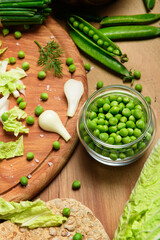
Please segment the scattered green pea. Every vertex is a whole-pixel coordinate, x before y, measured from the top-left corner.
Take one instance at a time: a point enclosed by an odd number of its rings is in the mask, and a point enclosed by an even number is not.
[[[26,157],[28,161],[29,161],[33,160],[34,156],[35,155],[31,152],[28,152]]]
[[[20,39],[22,36],[21,32],[19,31],[15,31],[14,35],[16,39]]]
[[[8,30],[10,29],[4,28],[2,29],[2,33],[4,37],[8,35],[10,31]]]
[[[43,71],[39,71],[41,72],[38,72],[38,78],[41,80],[45,79],[46,75],[47,74]]]
[[[85,63],[84,68],[85,66],[85,70],[90,71],[91,67],[92,66],[88,63]]]
[[[69,217],[70,213],[70,208],[64,208],[62,212],[63,216],[68,217]]]
[[[73,240],[82,240],[82,234],[78,233],[77,233],[73,236]]]
[[[19,51],[18,53],[18,57],[21,59],[22,59],[26,56],[25,55],[24,51]]]
[[[19,97],[17,100],[18,105],[19,103],[24,101],[23,97]]]
[[[73,64],[72,63],[69,67],[69,70],[71,73],[75,72],[76,68],[77,67]]]
[[[20,102],[19,104],[19,108],[23,110],[26,108],[27,102]]]
[[[9,117],[7,112],[4,112],[1,116],[1,118],[3,122],[8,120],[8,116]]]
[[[148,96],[145,97],[145,98],[149,105],[150,103],[151,105],[151,98]]]
[[[40,98],[44,101],[48,100],[48,94],[46,93],[41,93]]]
[[[22,176],[20,179],[20,182],[22,186],[26,186],[28,183],[28,178],[26,176]]]
[[[59,150],[60,149],[60,145],[59,141],[54,141],[53,143],[53,147],[55,150]]]
[[[23,62],[22,67],[22,69],[26,71],[27,70],[31,67],[30,66],[28,62]]]
[[[74,63],[73,58],[70,57],[66,59],[66,64],[69,66]]]
[[[140,79],[141,78],[141,74],[140,71],[135,70],[134,73],[135,80],[136,79]]]
[[[9,60],[9,64],[15,64],[16,62],[16,58],[14,57],[10,57]]]
[[[135,86],[135,90],[137,90],[139,92],[143,91],[142,90],[142,85],[140,84],[136,84]]]
[[[97,89],[103,88],[103,82],[102,81],[98,81],[97,84]]]
[[[74,190],[78,190],[81,186],[81,184],[79,180],[75,180],[72,184],[72,189]]]
[[[35,112],[36,116],[39,116],[44,110],[42,106],[38,105],[35,109]]]
[[[29,125],[33,125],[35,120],[34,117],[30,116],[29,115],[26,119],[27,124]]]

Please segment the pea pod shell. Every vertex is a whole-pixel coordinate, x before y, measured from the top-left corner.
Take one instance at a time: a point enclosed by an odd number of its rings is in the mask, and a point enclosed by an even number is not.
[[[135,15],[131,15],[117,16],[104,17],[100,23],[103,26],[107,26],[130,25],[134,25],[139,24],[143,25],[144,24],[148,24],[156,21],[160,19],[160,14],[139,14]]]
[[[107,54],[106,53],[105,51],[94,44],[90,44],[92,43],[85,37],[77,33],[76,31],[72,30],[70,31],[70,35],[72,39],[79,48],[90,56],[97,60],[109,68],[121,75],[128,78],[132,79],[131,76],[130,72],[118,61],[114,58]]]
[[[115,26],[113,27],[103,28],[99,30],[99,31],[105,35],[107,35],[110,39],[115,40],[136,40],[147,39],[156,37],[160,36],[160,28],[158,28],[154,26]]]
[[[153,10],[153,8],[155,5],[156,0],[144,0],[144,4],[145,4],[147,10],[150,11],[152,8]]]
[[[81,22],[91,30],[93,30],[100,38],[101,39],[105,42],[106,40],[114,49],[115,50],[119,50],[120,54],[121,57],[122,53],[119,47],[114,43],[106,36],[104,36],[101,32],[86,21],[83,19],[75,15],[70,15],[73,17],[77,20]],[[86,37],[86,36],[83,32],[78,29],[74,28],[72,24],[68,21],[68,23],[72,29],[76,31],[77,33],[82,35]],[[114,56],[118,56],[114,54],[105,50],[109,55]],[[97,45],[92,39],[88,37],[89,40],[93,42],[93,44]],[[103,47],[98,47],[101,48]]]

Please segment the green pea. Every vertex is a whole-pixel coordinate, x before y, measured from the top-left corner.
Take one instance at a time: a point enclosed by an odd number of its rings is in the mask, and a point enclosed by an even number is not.
[[[94,150],[95,146],[93,142],[92,142],[88,144],[89,147]]]
[[[16,31],[15,33],[14,31],[14,35],[16,39],[19,39],[23,36],[22,35],[20,31]]]
[[[106,142],[108,139],[108,134],[106,133],[100,133],[99,138],[104,142]]]
[[[104,47],[107,48],[109,47],[110,43],[106,41],[104,43]]]
[[[134,130],[134,135],[136,138],[140,137],[142,133],[140,129],[136,128]]]
[[[115,116],[118,120],[119,121],[122,116],[121,114],[116,114]],[[114,106],[114,108],[115,108],[115,107]],[[117,107],[116,106],[116,108],[117,108]]]
[[[77,233],[73,236],[73,240],[82,240],[82,234],[78,233]]]
[[[135,128],[135,123],[132,121],[127,121],[126,123],[126,127],[129,128]]]
[[[130,138],[131,137],[127,136],[122,138],[122,142],[123,144],[127,144],[130,143]]]
[[[120,135],[116,135],[115,138],[115,143],[120,143],[122,141],[122,137]]]
[[[134,130],[132,128],[128,128],[128,135],[131,136],[133,135]]]
[[[122,137],[126,137],[128,134],[128,129],[124,128],[120,129],[120,132],[119,132]]]
[[[141,105],[137,104],[135,107],[135,109],[139,109],[142,110],[142,109]]]
[[[114,114],[114,115],[119,113],[119,107],[115,105],[116,106],[114,106],[110,109],[110,113]],[[113,102],[112,101],[112,103],[113,103]]]
[[[28,62],[23,62],[22,67],[22,69],[26,71],[27,70],[31,67],[30,66]]]
[[[102,150],[98,147],[96,146],[94,150],[96,153],[101,154]]]
[[[17,100],[18,105],[19,103],[24,101],[22,97],[19,97]]]
[[[29,161],[33,160],[34,156],[35,155],[31,152],[28,152],[26,157],[28,161]]]
[[[60,149],[60,145],[59,141],[54,141],[53,143],[53,147],[55,150],[59,150]],[[87,137],[86,135],[84,138]]]
[[[121,128],[126,128],[126,123],[122,122],[119,122],[117,128],[118,126],[118,130],[123,129]]]
[[[104,112],[103,107],[100,107],[99,109],[99,113],[103,113]]]
[[[73,58],[69,57],[66,59],[66,64],[69,66],[74,63]]]
[[[99,129],[95,129],[93,133],[96,137],[99,137],[100,131]]]
[[[47,74],[43,71],[39,71],[41,72],[38,72],[38,78],[41,80],[45,79],[46,75]]]
[[[117,96],[112,94],[109,96],[109,99],[112,103],[112,101],[116,101],[117,100]]]
[[[73,24],[74,28],[78,28],[79,24],[79,22],[78,21],[74,21]]]
[[[92,112],[94,111],[90,112],[89,117],[91,120],[97,117],[97,116],[96,112]]]
[[[148,96],[145,97],[145,98],[148,104],[151,104],[151,98]]]
[[[131,142],[135,141],[136,139],[136,137],[135,136],[131,136],[130,138]]]
[[[75,20],[75,18],[74,17],[70,17],[69,20],[72,24]]]
[[[72,184],[72,189],[74,190],[78,190],[81,186],[81,184],[79,180],[75,180]]]
[[[110,153],[109,157],[110,155],[110,157],[113,161],[117,160],[118,157],[116,153]]]
[[[46,93],[41,93],[40,97],[43,101],[47,101],[48,99],[48,94]]]
[[[138,144],[136,142],[133,146],[132,144],[132,147],[134,150],[137,149]]]
[[[108,126],[106,125],[102,125],[102,130],[103,132],[107,132],[108,130]]]
[[[129,97],[125,96],[123,98],[123,103],[125,104],[129,103],[130,99]]]
[[[132,149],[128,149],[125,153],[127,157],[130,157],[134,155],[134,150]]]
[[[16,58],[14,57],[10,57],[9,60],[9,64],[15,64],[16,62]]]
[[[141,150],[145,149],[146,145],[143,141],[142,141],[138,143],[138,149]]]
[[[91,108],[92,111],[94,112],[98,112],[98,108],[94,103]]]
[[[129,117],[131,114],[131,113],[130,109],[126,108],[125,107],[122,111],[122,113],[125,117]]]
[[[123,99],[121,98],[123,97],[119,96],[117,98],[117,102],[120,103],[121,103]]]
[[[24,51],[19,51],[18,53],[18,57],[21,59],[22,59],[26,56],[25,55]]]
[[[30,116],[29,115],[26,119],[27,124],[29,125],[33,125],[35,120],[34,117]]]
[[[99,107],[102,107],[103,106],[105,102],[103,98],[99,98],[96,103],[97,103],[98,108]]]
[[[109,126],[107,125],[109,125],[109,121],[107,120],[105,120],[105,125]]]
[[[148,131],[145,136],[145,139],[148,141],[150,141],[152,136]]]
[[[115,141],[116,140],[112,137],[109,137],[107,141],[107,143],[113,145]]]
[[[90,29],[86,26],[83,27],[83,32],[86,34],[88,34],[89,30]]]
[[[20,179],[20,182],[22,186],[26,186],[28,183],[28,178],[26,176],[22,176]]]
[[[44,110],[42,106],[38,105],[35,109],[35,112],[36,116],[39,116]]]
[[[111,132],[110,137],[113,137],[115,140],[116,134],[117,133],[112,133]]]
[[[69,70],[71,73],[75,72],[76,68],[75,64],[71,64],[69,67]]]
[[[110,101],[108,97],[105,97],[104,99],[105,103],[111,104],[110,103]]]
[[[134,73],[135,80],[136,79],[140,79],[141,78],[141,74],[140,71],[135,70]]]
[[[134,109],[134,105],[133,102],[129,102],[126,106],[126,108],[130,109],[130,110]]]
[[[85,70],[90,71],[91,67],[92,66],[88,63],[85,63],[84,68],[85,66]]]
[[[95,118],[91,121],[97,124],[98,120],[98,118]]]
[[[140,119],[136,121],[136,125],[139,129],[143,130],[145,126],[145,124],[143,120],[141,119]]]
[[[104,118],[99,118],[97,124],[100,125],[104,125],[105,123],[105,122]]]
[[[92,140],[90,136],[89,136],[85,136],[84,139],[84,140],[88,145]]]
[[[148,132],[151,134],[153,133],[153,129],[150,125]]]
[[[109,124],[113,126],[117,124],[118,123],[118,119],[114,117],[110,117],[112,118],[109,118]]]
[[[106,112],[110,109],[110,105],[107,103],[106,102],[103,106],[104,111],[106,111]],[[104,99],[104,101],[105,101],[105,100]]]
[[[103,88],[103,82],[102,81],[98,81],[97,84],[97,89]]]
[[[104,149],[101,153],[101,155],[106,156],[104,157],[109,157],[109,152],[105,150]]]
[[[4,28],[2,29],[2,33],[4,37],[8,35],[10,31],[8,30],[10,29]]]
[[[87,127],[91,130],[95,130],[97,127],[97,125],[95,121],[93,121],[89,120],[87,123]]]
[[[125,107],[124,103],[120,103],[118,106],[119,108],[119,112],[123,112],[122,111]]]
[[[82,23],[80,23],[79,26],[78,26],[81,31],[83,30],[84,24]]]
[[[27,102],[20,102],[19,104],[19,108],[22,109],[22,110],[26,108]]]
[[[93,40],[97,42],[99,38],[100,37],[96,34],[93,35]]]
[[[127,122],[127,118],[128,117],[124,116],[120,118],[120,122],[126,123]]]
[[[136,119],[140,119],[142,116],[142,111],[141,110],[137,108],[137,109],[134,110],[133,115]]]
[[[111,126],[108,128],[109,132],[109,133],[113,133],[117,132],[117,126]]]
[[[112,101],[110,105],[112,106],[110,107],[117,106],[118,106],[118,102],[116,101]]]
[[[90,37],[94,37],[92,36],[96,33],[92,30],[89,30],[88,34]]]
[[[98,118],[101,118],[105,119],[105,114],[103,113],[99,113],[98,116]]]
[[[112,46],[109,46],[107,49],[107,51],[112,53],[114,49]]]
[[[99,39],[98,38],[97,44],[98,46],[102,46],[104,44],[103,40]]]
[[[120,153],[119,156],[120,159],[125,159],[126,157],[127,156],[123,153]]]
[[[70,208],[64,208],[62,212],[63,216],[68,217],[69,217],[70,213]]]
[[[8,120],[9,116],[7,112],[5,112],[1,115],[1,119],[3,122]]]
[[[131,121],[135,122],[135,118],[132,114],[129,118],[129,121]]]
[[[136,84],[135,86],[135,90],[139,92],[143,91],[142,90],[142,85],[140,84]]]

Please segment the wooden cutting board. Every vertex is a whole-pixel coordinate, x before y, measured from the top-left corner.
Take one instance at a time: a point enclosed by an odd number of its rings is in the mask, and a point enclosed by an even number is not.
[[[74,149],[78,139],[76,129],[76,125],[78,113],[81,107],[87,98],[87,84],[84,66],[78,51],[69,36],[65,31],[56,21],[49,17],[45,24],[45,25],[34,27],[28,31],[22,32],[22,39],[16,40],[12,31],[5,39],[0,33],[0,38],[2,41],[2,48],[7,46],[8,50],[2,55],[1,60],[12,56],[17,58],[17,62],[14,66],[9,66],[8,69],[13,68],[20,67],[24,61],[28,61],[30,64],[30,68],[27,72],[28,76],[23,79],[23,82],[26,86],[26,95],[23,99],[28,102],[25,110],[27,114],[35,117],[35,122],[33,126],[27,126],[29,129],[29,134],[24,136],[24,156],[15,158],[8,160],[2,160],[0,163],[0,196],[8,200],[20,201],[21,200],[29,200],[38,193],[55,177],[65,164]],[[34,42],[36,39],[42,46],[46,46],[47,41],[55,39],[64,50],[62,58],[63,64],[63,78],[57,78],[53,76],[53,72],[47,72],[47,77],[43,80],[39,80],[37,77],[37,73],[43,68],[37,65],[37,61],[39,57],[38,47]],[[60,118],[70,134],[71,138],[67,144],[58,134],[46,132],[40,129],[38,125],[38,117],[34,115],[35,107],[39,104],[44,107],[44,110],[53,110],[57,112]],[[72,119],[66,116],[67,108],[67,102],[63,88],[65,82],[71,78],[82,81],[85,91],[75,115]],[[16,138],[11,134],[4,131],[0,123],[0,141],[8,142],[9,141],[15,141],[19,136]],[[65,63],[67,57],[72,57],[76,66],[76,70],[74,74],[70,73]],[[28,185],[23,188],[19,182],[22,176],[28,176],[32,177],[28,181]],[[57,152],[52,149],[52,142],[59,139],[61,147]],[[49,96],[48,101],[44,102],[40,101],[40,94],[43,92],[47,92]],[[9,97],[10,103],[9,110],[16,105],[16,99],[12,96]],[[26,161],[26,154],[29,152],[33,152],[35,156],[32,161]],[[21,49],[25,52],[25,59],[21,60],[17,57],[18,53]],[[26,124],[24,119],[24,124]]]

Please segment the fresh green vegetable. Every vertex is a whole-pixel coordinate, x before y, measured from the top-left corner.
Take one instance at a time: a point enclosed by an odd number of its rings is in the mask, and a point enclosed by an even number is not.
[[[140,79],[141,78],[141,74],[140,71],[135,70],[134,73],[135,80],[136,79]]]
[[[114,236],[114,240],[127,239],[159,239],[159,225],[160,221],[158,215],[159,217],[159,201],[160,173],[160,139],[159,139],[153,149],[144,166],[137,182],[134,189],[133,189],[128,202],[127,202],[123,213],[121,217],[120,216],[120,221],[117,229]]]
[[[53,132],[60,134],[65,140],[67,143],[71,137],[70,135],[62,123],[57,113],[51,110],[47,110],[45,111],[40,115],[39,120],[39,125],[42,129],[46,131]]]
[[[19,133],[29,133],[29,129],[28,129],[23,125],[21,124],[23,123],[17,120],[25,119],[27,115],[25,112],[25,111],[22,110],[17,107],[15,107],[13,108],[7,112],[8,116],[9,116],[7,120],[3,122],[3,129],[8,132],[14,132],[14,135],[17,136],[18,136]]]
[[[157,21],[160,19],[160,14],[139,14],[135,15],[129,15],[115,16],[105,17],[101,20],[100,24],[103,26],[113,26],[120,25],[118,26],[127,25],[136,25],[141,24],[139,25],[148,24]]]
[[[47,101],[48,99],[48,94],[46,93],[41,93],[40,97],[43,101]]]
[[[26,186],[28,183],[28,178],[26,176],[22,176],[20,179],[20,182],[22,186]]]
[[[75,72],[76,68],[75,64],[71,64],[69,67],[69,70],[71,73]]]
[[[62,215],[68,218],[70,214],[70,209],[68,208],[64,208],[62,213],[64,214]]]
[[[79,17],[75,15],[72,15],[71,18],[72,21],[74,17],[74,21],[73,22],[69,19],[68,23],[70,26],[78,35],[87,40],[90,42],[90,45],[96,46],[101,49],[107,54],[113,56],[121,56],[122,54],[119,47],[115,44],[106,36],[105,36],[98,30],[86,21]],[[92,31],[92,35],[91,33]]]
[[[142,85],[140,84],[136,84],[135,86],[135,90],[137,90],[139,92],[143,91],[142,90]]]
[[[22,35],[20,31],[16,31],[14,34],[14,35],[16,39],[19,39],[23,36]]]
[[[28,152],[26,157],[28,161],[29,159],[29,161],[32,160],[33,160],[34,156],[35,155],[31,152]]]
[[[21,59],[22,59],[26,56],[25,55],[24,51],[19,51],[18,53],[18,57]]]
[[[43,71],[40,71],[38,74],[38,78],[41,80],[45,79],[46,75],[47,74]]]
[[[82,234],[81,233],[77,233],[73,236],[73,240],[82,240]]]
[[[27,103],[23,101],[24,102],[20,102],[19,104],[19,108],[23,110],[26,108]]]
[[[148,96],[145,97],[145,98],[149,105],[150,103],[151,105],[151,98]]]
[[[7,120],[8,120],[9,115],[7,114],[9,113],[4,112],[1,117],[1,119],[3,122]]]
[[[46,72],[48,70],[53,70],[53,74],[57,77],[62,77],[62,61],[58,58],[60,58],[63,52],[58,43],[54,41],[48,42],[46,46],[43,48],[36,40],[35,42],[38,46],[40,48],[39,53],[40,51],[40,56],[38,62],[37,62],[39,66],[44,66],[44,69],[42,69]]]
[[[85,63],[84,68],[85,66],[85,70],[90,71],[91,67],[92,66],[88,63]]]
[[[160,36],[160,28],[153,26],[116,26],[112,27],[109,27],[100,29],[99,31],[112,40],[137,40],[153,38]]]
[[[22,69],[26,71],[27,70],[31,67],[30,66],[28,62],[23,62],[22,67]]]
[[[38,105],[35,109],[35,112],[36,116],[39,116],[44,110],[42,106]]]
[[[9,60],[9,64],[15,64],[16,62],[16,58],[14,57],[10,57]]]
[[[31,229],[41,227],[48,227],[59,226],[64,222],[68,219],[67,218],[57,214],[55,215],[50,209],[46,207],[44,202],[39,199],[33,202],[27,201],[21,201],[20,203],[12,202],[8,202],[1,198],[0,201],[1,208],[0,211],[0,219],[7,220],[11,220],[11,222],[19,224],[22,227],[27,227]]]
[[[153,8],[155,5],[156,0],[144,0],[144,3],[147,10],[150,11],[152,8],[153,10]]]
[[[60,149],[60,145],[59,141],[54,141],[53,143],[53,147],[55,150],[59,150]]]
[[[97,89],[99,89],[103,87],[103,82],[102,81],[98,81],[97,84]]]
[[[75,180],[72,184],[72,189],[74,190],[78,190],[81,186],[81,184],[79,180]]]
[[[22,151],[24,151],[23,140],[23,136],[21,136],[18,140],[14,141],[15,142],[11,141],[6,143],[4,142],[0,142],[0,157],[1,161],[3,159],[7,159],[20,156],[23,156],[24,152]]]
[[[129,71],[118,61],[107,54],[106,53],[104,50],[104,49],[97,47],[97,45],[92,43],[89,39],[81,35],[75,31],[71,29],[70,34],[70,35],[72,39],[79,48],[89,55],[103,64],[117,73],[122,76],[124,81],[132,81],[133,83],[133,77],[130,71]]]
[[[24,101],[23,97],[20,97],[17,99],[17,103],[19,104],[21,104],[19,103]]]
[[[66,59],[66,64],[69,66],[74,63],[73,58],[70,58],[70,57]]]
[[[29,115],[26,119],[27,124],[29,125],[33,125],[35,120],[34,117],[30,116]]]
[[[2,31],[2,33],[4,37],[8,35],[10,31],[9,30],[8,28],[3,28]]]

